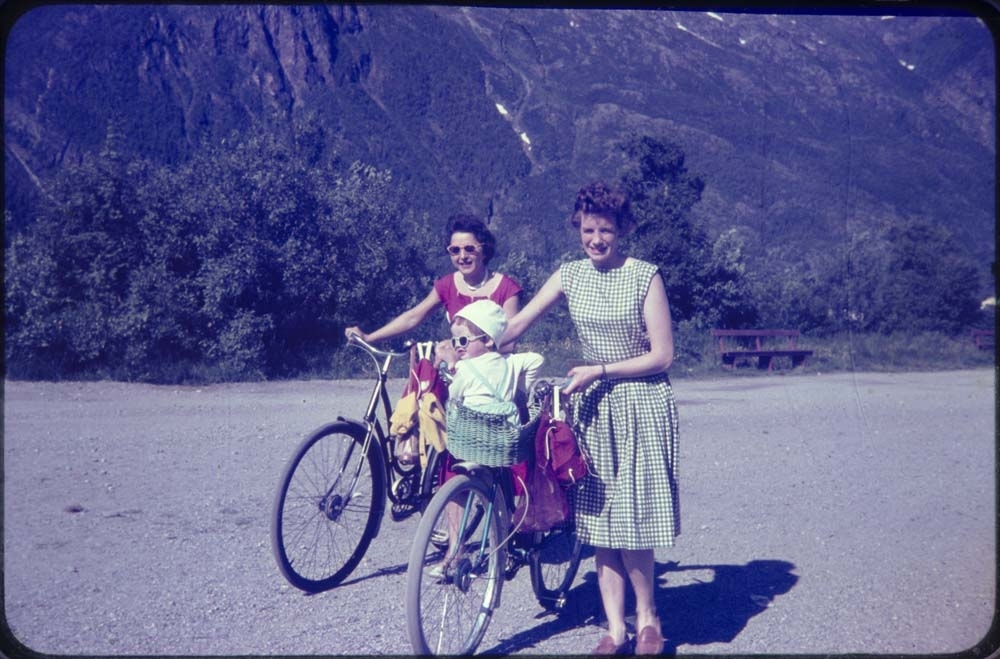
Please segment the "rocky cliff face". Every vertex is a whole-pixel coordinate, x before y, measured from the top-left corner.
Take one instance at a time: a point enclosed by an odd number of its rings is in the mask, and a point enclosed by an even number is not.
[[[712,231],[739,225],[761,237],[816,245],[889,215],[922,215],[947,223],[982,258],[992,258],[995,108],[993,45],[983,21],[974,17],[723,13],[657,10],[521,9],[381,5],[335,6],[66,5],[39,7],[19,16],[7,34],[5,93],[5,179],[12,222],[26,222],[34,197],[54,170],[100,148],[110,119],[120,120],[129,151],[163,162],[182,161],[202,141],[246,128],[253,115],[292,119],[312,113],[327,129],[326,150],[393,170],[399,183],[410,188],[415,208],[442,215],[463,208],[490,215],[498,230],[518,231],[519,242],[542,249],[563,224],[574,189],[588,178],[608,175],[619,161],[616,143],[631,132],[660,136],[680,145],[708,185],[697,213]]]

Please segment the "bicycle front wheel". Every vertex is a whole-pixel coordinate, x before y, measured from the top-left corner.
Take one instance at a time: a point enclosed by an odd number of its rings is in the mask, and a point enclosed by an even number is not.
[[[432,498],[423,514],[414,539],[408,564],[406,602],[407,629],[413,651],[418,655],[463,655],[473,653],[484,636],[502,589],[506,550],[503,543],[504,519],[500,512],[504,503],[502,494],[497,489],[497,498],[493,499],[493,489],[480,479],[461,474],[450,478]],[[434,541],[442,535],[449,539],[448,547],[441,550]]]
[[[334,423],[318,430],[304,440],[285,468],[275,500],[271,528],[272,550],[281,572],[292,585],[307,592],[316,592],[337,586],[357,566],[377,532],[385,506],[384,470],[376,441],[371,442],[368,451],[364,450],[365,430],[356,424]]]
[[[535,546],[530,555],[530,571],[532,587],[538,601],[545,609],[552,611],[561,609],[565,603],[565,597],[577,573],[581,559],[582,546],[576,534],[571,520],[564,525],[554,528],[549,531],[535,534]]]

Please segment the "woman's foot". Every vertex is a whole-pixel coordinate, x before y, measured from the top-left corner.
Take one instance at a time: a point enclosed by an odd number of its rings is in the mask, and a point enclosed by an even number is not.
[[[636,637],[636,643],[635,654],[638,656],[658,655],[662,653],[664,645],[664,639],[660,630],[659,625],[650,625],[642,628]]]
[[[619,645],[611,635],[605,635],[600,640],[598,644],[591,653],[593,655],[621,655],[628,654],[629,644],[627,637]]]

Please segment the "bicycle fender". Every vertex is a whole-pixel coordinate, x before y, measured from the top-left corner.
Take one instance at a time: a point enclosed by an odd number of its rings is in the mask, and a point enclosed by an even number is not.
[[[365,432],[366,426],[364,421],[350,417],[338,416],[337,421],[351,424],[356,426],[363,432]]]
[[[494,473],[490,467],[475,462],[463,461],[452,463],[451,470],[455,473],[466,475],[470,477],[481,479],[485,482],[487,486],[492,486],[494,479]]]

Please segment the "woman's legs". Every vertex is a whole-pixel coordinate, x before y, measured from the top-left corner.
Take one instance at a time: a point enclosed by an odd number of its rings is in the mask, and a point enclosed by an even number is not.
[[[654,551],[650,550],[621,550],[621,560],[627,571],[636,596],[636,625],[635,654],[640,655],[657,655],[662,652],[664,645],[660,622],[656,610],[655,598]]]
[[[599,587],[603,606],[608,623],[608,631],[617,646],[624,643],[626,634],[625,621],[625,601],[626,573],[620,550],[607,548],[595,547],[595,561]]]
[[[660,638],[661,626],[657,613],[655,599],[654,551],[650,549],[646,550],[622,550],[597,547],[595,553],[598,581],[603,606],[608,623],[608,632],[617,646],[624,643],[626,635],[625,620],[625,599],[627,582],[632,586],[636,599],[636,633],[651,626],[655,632],[655,638]]]
[[[647,550],[620,550],[620,559],[626,570],[636,598],[636,628],[637,632],[647,626],[653,626],[659,631],[660,623],[657,615],[655,599],[654,552],[651,548]]]

